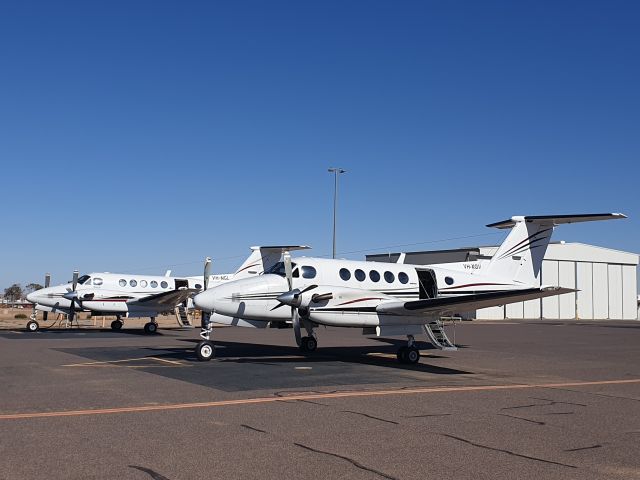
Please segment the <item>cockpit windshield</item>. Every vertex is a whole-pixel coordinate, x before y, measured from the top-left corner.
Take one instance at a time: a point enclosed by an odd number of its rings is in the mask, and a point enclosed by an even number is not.
[[[78,278],[78,284],[81,285],[85,283],[91,279],[90,275],[83,275]],[[71,281],[67,283],[74,283]]]
[[[285,269],[284,262],[280,261],[273,265],[269,270],[265,271],[265,274],[273,274],[278,275],[284,278],[286,274]],[[295,270],[296,264],[292,262],[292,271]]]

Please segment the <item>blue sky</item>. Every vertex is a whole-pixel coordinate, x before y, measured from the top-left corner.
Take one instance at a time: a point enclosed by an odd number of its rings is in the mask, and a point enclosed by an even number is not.
[[[639,252],[640,94],[640,4],[633,1],[442,2],[438,1],[286,2],[168,2],[156,1],[60,2],[3,1],[0,7],[0,155],[2,170],[3,229],[0,239],[0,287],[40,280],[46,270],[53,274],[54,283],[69,279],[72,270],[159,273],[172,264],[176,274],[199,273],[204,255],[215,257],[215,271],[232,271],[254,244],[307,243],[316,255],[331,253],[332,178],[325,169],[333,164],[349,170],[341,179],[338,237],[338,252],[378,251],[392,245],[419,243],[414,249],[446,248],[499,242],[504,236],[483,226],[514,215],[622,211],[629,220],[560,227],[553,238]],[[361,259],[364,253],[343,253]]]

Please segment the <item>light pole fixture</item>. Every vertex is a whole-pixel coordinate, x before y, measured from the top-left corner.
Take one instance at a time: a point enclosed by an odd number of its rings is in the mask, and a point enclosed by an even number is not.
[[[332,258],[335,259],[336,257],[336,216],[337,208],[338,186],[338,175],[347,172],[343,168],[332,167],[327,170],[331,173],[334,173],[334,190],[333,213],[333,239]]]

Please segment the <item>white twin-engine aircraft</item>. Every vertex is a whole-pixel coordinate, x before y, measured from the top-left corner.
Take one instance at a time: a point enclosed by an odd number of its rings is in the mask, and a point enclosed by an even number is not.
[[[259,275],[279,261],[282,255],[282,247],[252,247],[252,253],[234,274],[211,275],[210,270],[211,261],[207,259],[204,276],[177,277],[111,273],[92,273],[80,276],[76,270],[70,283],[49,287],[47,280],[45,288],[32,292],[27,296],[27,300],[34,304],[34,308],[41,311],[66,314],[71,323],[77,311],[89,311],[97,315],[112,315],[117,317],[111,324],[111,329],[118,330],[123,326],[123,317],[148,317],[152,320],[144,325],[145,333],[155,333],[157,329],[156,317],[161,313],[171,311],[208,285],[217,285],[230,281]],[[27,324],[27,330],[33,332],[40,328],[34,314]]]
[[[314,330],[318,325],[363,328],[363,333],[384,336],[406,335],[409,343],[398,350],[398,360],[404,363],[417,363],[421,357],[413,336],[423,331],[435,347],[442,349],[457,349],[446,336],[440,320],[443,316],[490,307],[568,293],[576,290],[554,286],[540,286],[540,268],[554,228],[558,224],[625,218],[621,213],[515,217],[487,226],[512,230],[491,259],[467,262],[440,264],[431,266],[300,257],[292,260],[288,250],[284,252],[283,259],[262,275],[233,281],[208,289],[194,297],[195,306],[210,314],[203,314],[202,340],[195,351],[200,360],[208,360],[216,354],[211,339],[211,322],[250,327],[263,328],[270,322],[292,321],[296,341],[301,350],[308,352],[316,349],[317,341]],[[289,247],[290,251],[307,247]],[[306,336],[301,336],[301,327],[305,329]]]

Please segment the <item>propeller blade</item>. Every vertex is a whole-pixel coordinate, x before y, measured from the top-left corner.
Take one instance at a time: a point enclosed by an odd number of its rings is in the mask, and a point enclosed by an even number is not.
[[[203,285],[204,283],[204,291],[206,291],[207,290],[210,277],[211,273],[212,261],[210,257],[206,257],[205,261],[204,272]]]
[[[73,275],[72,287],[72,291],[76,291],[79,275],[79,274],[78,270],[74,270]]]
[[[292,321],[294,333],[296,341],[296,343],[299,347],[301,344],[301,335],[300,322],[300,318],[297,311],[297,308],[292,307]]]
[[[51,275],[50,273],[46,273],[45,276],[44,284],[44,288],[48,288],[50,285],[51,279]],[[48,319],[48,312],[44,311],[46,312],[43,312],[43,321],[47,321]]]
[[[283,254],[283,261],[285,269],[285,273],[288,284],[289,290],[292,290],[293,286],[292,273],[292,266],[291,255],[289,251],[285,251]]]

